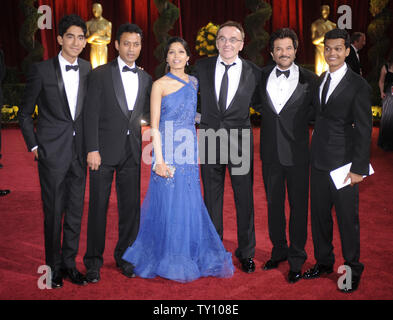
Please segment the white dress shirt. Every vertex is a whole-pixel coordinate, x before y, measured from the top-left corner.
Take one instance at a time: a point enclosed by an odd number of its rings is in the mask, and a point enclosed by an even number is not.
[[[237,91],[240,81],[242,70],[242,61],[238,56],[237,59],[234,61],[235,65],[229,68],[228,73],[228,83],[227,108],[228,108],[232,101]],[[225,66],[222,65],[221,62],[224,62],[219,55],[216,64],[215,78],[215,82],[216,96],[218,102],[219,100],[220,92],[222,80],[225,72]]]
[[[126,98],[128,110],[132,111],[134,109],[137,97],[139,87],[139,83],[138,74],[130,71],[126,72],[122,71],[124,66],[129,66],[118,56],[118,61],[119,67]],[[136,67],[135,62],[134,65],[129,68],[134,68]]]
[[[343,63],[345,64],[339,69],[332,73],[331,72],[327,71],[319,90],[320,96],[320,102],[322,99],[322,93],[324,85],[327,79],[329,73],[330,73],[331,79],[331,80],[328,92],[326,98],[326,103],[328,102],[329,98],[338,85],[341,81],[345,75],[348,69],[347,63]]]
[[[59,62],[65,89],[68,103],[70,110],[71,115],[73,120],[75,120],[76,107],[77,103],[79,84],[79,68],[77,72],[73,70],[66,71],[66,66],[69,65],[74,66],[78,66],[77,60],[72,64],[65,59],[60,52],[59,57]]]
[[[270,75],[268,79],[267,86],[267,91],[270,97],[277,114],[279,114],[295,91],[299,81],[299,68],[294,62],[288,70],[291,72],[288,78],[283,74],[277,77],[276,73],[276,69],[283,71],[277,67],[274,68]]]

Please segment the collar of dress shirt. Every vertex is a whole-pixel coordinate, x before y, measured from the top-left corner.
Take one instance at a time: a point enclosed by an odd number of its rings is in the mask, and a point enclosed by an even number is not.
[[[135,61],[132,67],[131,65],[131,67],[126,64],[123,59],[119,56],[118,59],[118,61],[120,72],[122,72],[124,66],[126,66],[132,69],[133,68],[137,67],[136,66]],[[127,73],[130,74],[132,73]]]
[[[240,66],[242,62],[240,58],[239,57],[238,55],[237,57],[233,63],[231,64],[235,63],[237,64],[233,67],[237,67],[236,68]],[[223,68],[225,67],[221,64],[222,61],[225,65],[226,64],[223,60],[220,55],[218,55],[217,64],[218,65]]]
[[[358,54],[358,50],[352,43],[351,45],[353,49],[354,49],[356,54]]]
[[[299,67],[294,63],[293,62],[289,69],[283,70],[281,69],[277,66],[274,68],[272,72],[273,72],[276,77],[276,72],[275,70],[277,69],[281,71],[287,71],[289,70],[290,72],[290,74],[288,80],[294,77],[299,71]]]
[[[62,51],[61,51],[58,56],[59,58],[59,62],[62,70],[65,70],[66,69],[66,65],[77,66],[78,64],[78,59],[76,59],[74,63],[71,64],[70,62],[65,59],[62,55]]]
[[[326,71],[325,79],[327,78],[328,74],[330,74],[333,82],[339,79],[343,78],[348,69],[347,65],[345,62],[344,65],[334,72],[330,73],[329,70],[327,73]]]

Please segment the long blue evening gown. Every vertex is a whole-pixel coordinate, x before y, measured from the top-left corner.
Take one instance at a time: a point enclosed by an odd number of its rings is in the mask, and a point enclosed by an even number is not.
[[[188,83],[170,73],[166,75],[184,84],[182,88],[162,99],[159,129],[161,135],[163,156],[166,163],[174,166],[176,170],[173,178],[164,178],[159,176],[152,171],[148,190],[141,209],[141,224],[137,239],[126,251],[122,258],[134,265],[136,275],[143,278],[153,278],[157,276],[181,282],[188,282],[203,277],[231,277],[234,272],[231,253],[226,251],[212,223],[202,198],[199,175],[197,140],[195,121],[198,81],[190,75]]]

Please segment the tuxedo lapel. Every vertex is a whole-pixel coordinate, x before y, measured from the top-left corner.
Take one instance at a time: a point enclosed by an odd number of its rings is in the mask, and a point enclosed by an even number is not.
[[[304,94],[307,87],[307,84],[304,77],[304,74],[300,68],[299,69],[299,81],[297,86],[291,97],[289,99],[283,108],[280,113],[289,108]]]
[[[318,109],[319,112],[322,112],[322,108],[320,94],[320,88],[322,84],[326,74],[326,72],[325,72],[319,77],[317,87],[317,91],[315,97],[316,105]]]
[[[59,61],[57,56],[53,60],[55,72],[56,74],[57,83],[60,97],[63,104],[63,109],[64,107],[67,116],[71,119],[72,119],[72,115],[71,114],[67,97],[65,89],[65,87]]]
[[[75,121],[77,120],[80,115],[82,111],[84,99],[86,91],[85,89],[86,87],[86,79],[85,79],[87,72],[83,66],[80,62],[80,59],[78,59],[79,71],[79,81],[78,94],[76,107],[75,116]]]
[[[212,98],[213,96],[218,110],[220,113],[221,111],[218,102],[217,91],[216,93],[215,86],[215,78],[216,66],[218,57],[214,59],[210,59],[206,72],[207,72],[207,78],[210,85],[208,86],[212,92],[211,91]]]
[[[112,63],[111,69],[112,71],[112,77],[115,94],[119,105],[124,115],[128,118],[128,109],[126,97],[124,88],[120,73],[120,71],[117,60],[116,58]]]
[[[242,68],[240,80],[239,85],[234,96],[234,97],[225,112],[226,112],[231,109],[237,98],[238,94],[238,92],[242,92],[243,90],[247,90],[248,78],[245,76],[251,74],[251,68],[242,58]]]
[[[138,111],[141,106],[140,105],[140,100],[142,93],[145,89],[145,85],[144,78],[141,71],[138,68],[137,72],[139,84],[138,87],[138,91],[136,100],[134,110],[131,117],[130,121],[132,121],[135,116],[139,113],[135,111]]]
[[[274,106],[270,96],[267,89],[268,81],[271,73],[275,66],[269,68],[263,76],[262,82],[263,86],[262,85],[263,90],[262,95],[263,101],[266,101],[268,105],[275,114],[277,114],[277,112]]]
[[[348,66],[348,69],[345,75],[332,93],[329,98],[326,104],[326,110],[328,109],[330,104],[345,90],[350,83],[351,73],[352,72]]]

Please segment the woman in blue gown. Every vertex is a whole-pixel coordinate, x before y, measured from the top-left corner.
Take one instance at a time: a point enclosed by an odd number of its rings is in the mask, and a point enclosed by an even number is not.
[[[170,38],[165,52],[170,72],[153,84],[151,96],[151,123],[153,143],[153,163],[149,187],[141,209],[141,224],[137,239],[126,251],[122,258],[135,266],[134,273],[141,278],[153,278],[157,276],[181,282],[188,282],[203,277],[211,276],[218,277],[232,277],[234,270],[231,253],[226,251],[212,223],[202,198],[199,175],[197,140],[195,121],[198,83],[195,77],[187,75],[184,71],[190,57],[190,52],[187,44],[182,38]]]

